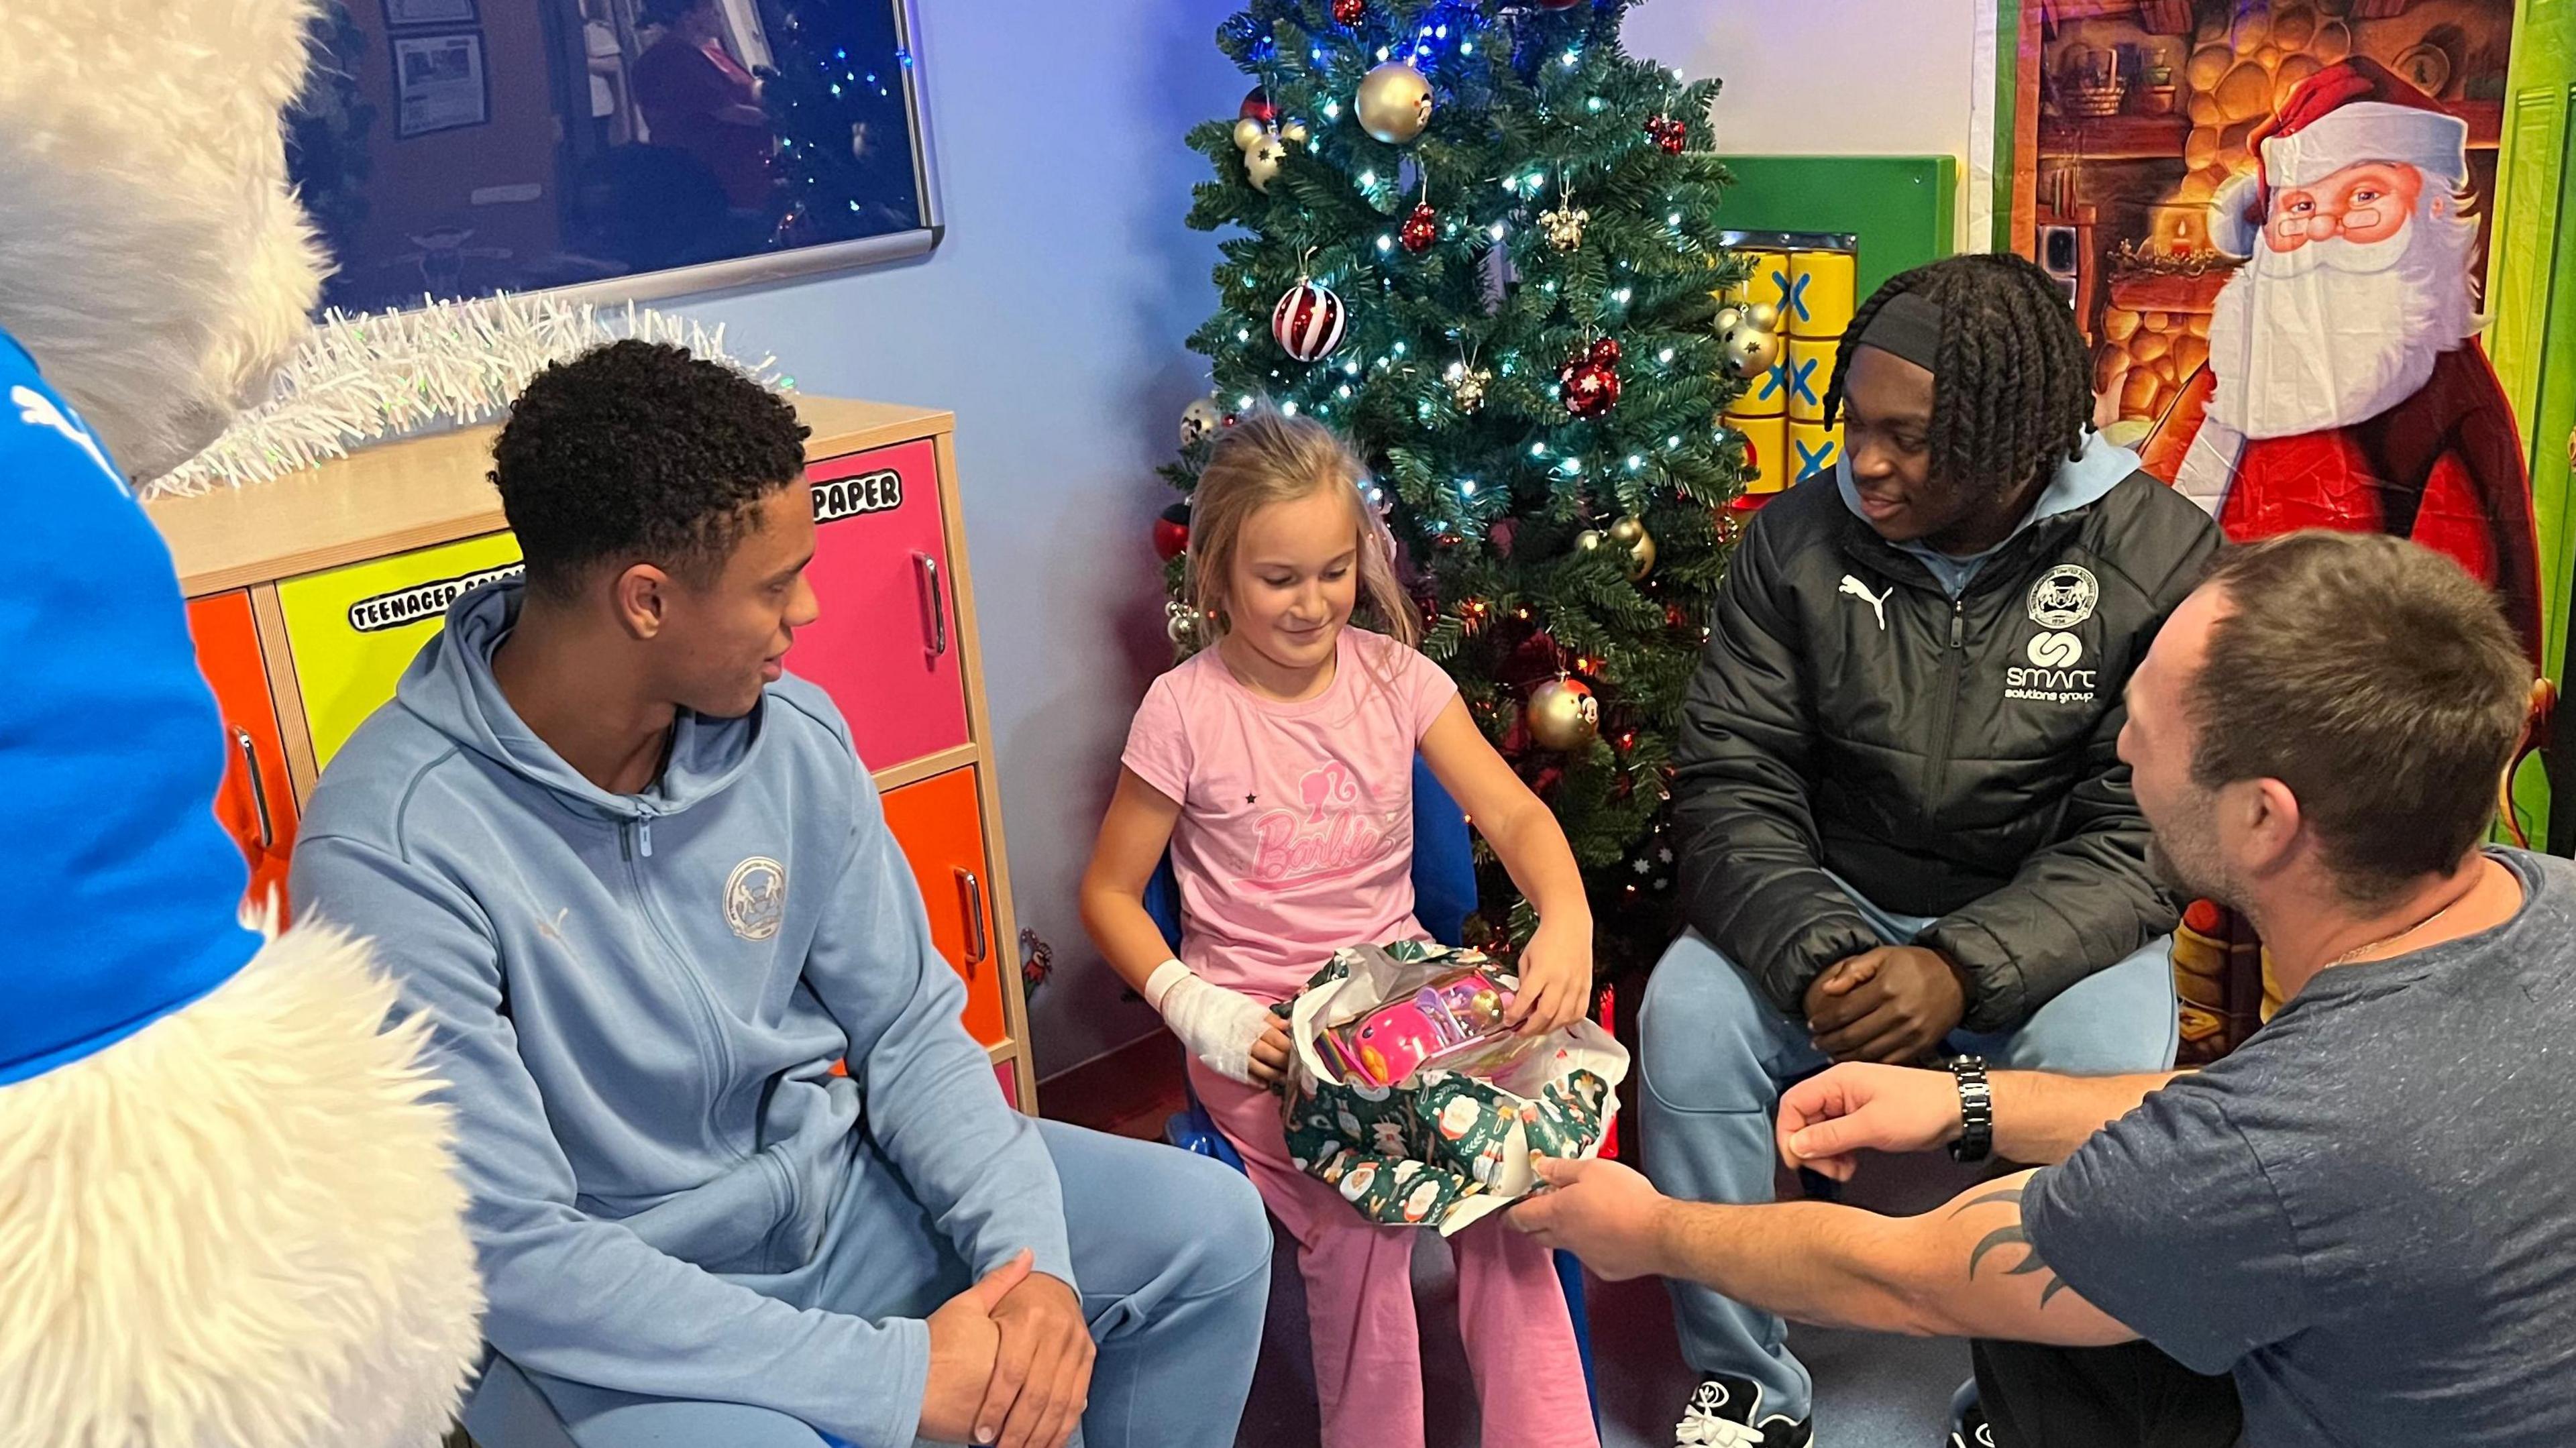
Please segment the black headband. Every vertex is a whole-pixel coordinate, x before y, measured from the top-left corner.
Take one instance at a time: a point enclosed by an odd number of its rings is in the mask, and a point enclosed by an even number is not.
[[[1942,315],[1939,305],[1917,292],[1900,292],[1885,299],[1858,340],[1860,345],[1872,346],[1936,373]]]

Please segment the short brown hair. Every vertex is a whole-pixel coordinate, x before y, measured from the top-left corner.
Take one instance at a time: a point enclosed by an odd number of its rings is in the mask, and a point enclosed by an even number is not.
[[[2375,904],[2422,875],[2452,870],[2492,823],[2501,773],[2521,738],[2529,707],[2532,667],[2490,592],[2443,555],[2386,535],[2309,530],[2221,552],[2205,582],[2224,591],[2227,609],[2211,630],[2206,663],[2189,688],[2189,709],[2198,729],[2192,774],[2204,789],[2246,779],[2274,778],[2290,788],[2348,898]]]

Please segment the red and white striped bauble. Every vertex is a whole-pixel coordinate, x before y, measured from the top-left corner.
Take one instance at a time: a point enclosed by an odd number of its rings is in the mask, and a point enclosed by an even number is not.
[[[1300,362],[1314,362],[1332,353],[1343,340],[1349,318],[1342,300],[1330,289],[1309,279],[1304,279],[1283,294],[1274,308],[1272,319],[1272,335],[1285,352]]]

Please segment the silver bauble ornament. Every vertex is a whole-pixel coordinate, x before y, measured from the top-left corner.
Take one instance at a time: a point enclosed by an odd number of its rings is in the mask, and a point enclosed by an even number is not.
[[[1417,138],[1427,126],[1433,107],[1433,94],[1429,80],[1407,63],[1392,60],[1369,71],[1360,84],[1354,97],[1354,112],[1363,129],[1373,137],[1388,144],[1402,144]]]
[[[1197,640],[1198,613],[1187,604],[1167,601],[1167,637],[1175,646],[1189,647]]]
[[[1181,443],[1185,448],[1196,443],[1219,428],[1224,420],[1222,410],[1213,399],[1202,397],[1192,401],[1184,407],[1179,426]]]
[[[1533,739],[1543,747],[1568,753],[1588,747],[1598,735],[1599,705],[1588,685],[1566,677],[1540,684],[1531,694],[1524,714]]]

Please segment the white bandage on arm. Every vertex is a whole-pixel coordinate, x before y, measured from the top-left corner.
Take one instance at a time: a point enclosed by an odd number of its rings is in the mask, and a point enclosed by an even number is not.
[[[1202,980],[1176,959],[1163,962],[1149,978],[1140,994],[1195,1057],[1212,1069],[1234,1080],[1251,1085],[1249,1050],[1265,1034],[1273,1019],[1269,1011],[1253,999]]]

